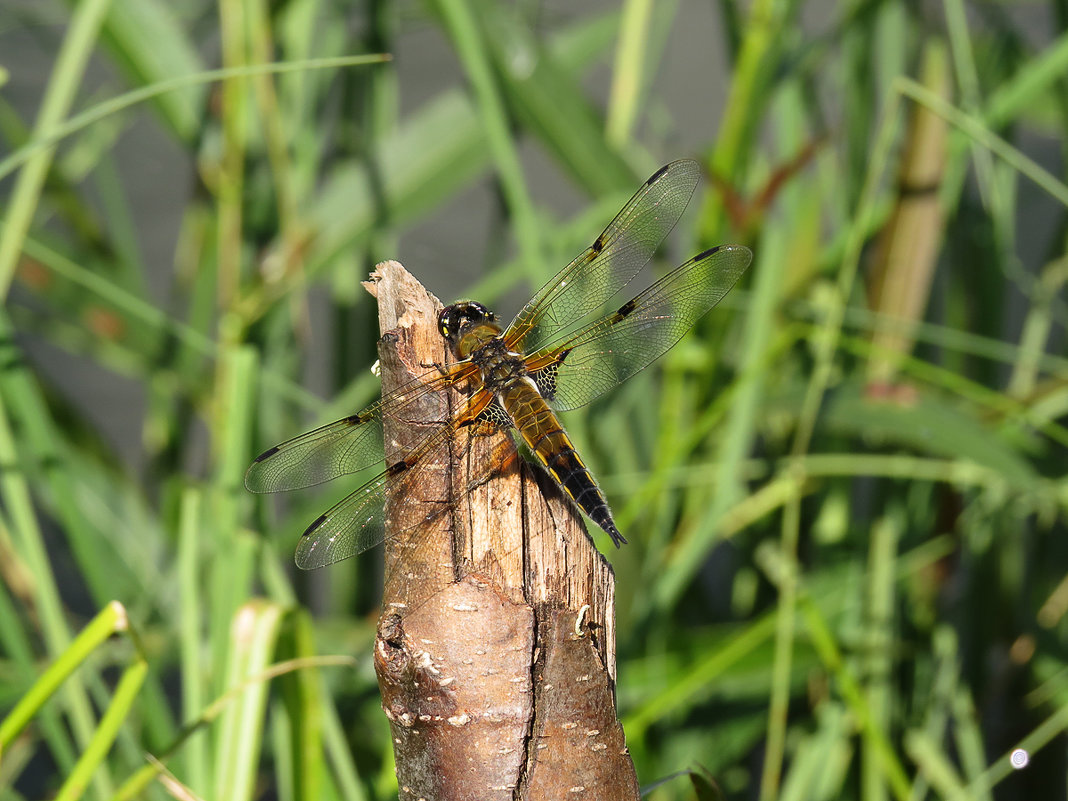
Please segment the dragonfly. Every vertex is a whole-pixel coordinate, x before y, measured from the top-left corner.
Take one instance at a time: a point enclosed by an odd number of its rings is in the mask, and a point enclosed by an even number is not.
[[[627,542],[615,524],[608,502],[556,415],[585,406],[651,364],[679,341],[732,288],[751,263],[753,253],[742,245],[726,245],[704,250],[613,310],[610,303],[642,270],[684,213],[701,177],[696,161],[678,160],[659,169],[640,188],[587,250],[558,272],[504,328],[489,308],[472,300],[453,304],[441,310],[437,323],[454,359],[392,390],[366,409],[277,445],[257,456],[245,475],[245,487],[256,494],[301,489],[384,463],[383,420],[405,420],[405,411],[431,394],[456,389],[466,393],[450,420],[392,459],[384,469],[311,523],[296,546],[295,563],[302,569],[316,569],[356,555],[401,532],[391,531],[388,498],[404,498],[427,477],[426,469],[462,429],[478,425],[511,432],[541,464],[565,493],[619,547]]]

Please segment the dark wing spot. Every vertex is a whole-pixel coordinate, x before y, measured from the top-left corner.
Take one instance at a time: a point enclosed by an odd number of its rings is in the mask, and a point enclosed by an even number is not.
[[[302,536],[307,536],[321,524],[326,520],[326,514],[324,513],[314,520],[304,531]]]
[[[405,461],[401,460],[390,465],[387,470],[388,475],[392,477],[400,474],[409,469],[410,465]]]
[[[668,170],[671,165],[665,165],[658,169],[646,182],[646,186],[652,185],[654,183]]]
[[[708,258],[717,252],[722,249],[722,246],[716,246],[705,251],[701,253],[694,258],[694,261],[700,261],[704,260]]]
[[[254,463],[258,463],[263,461],[279,451],[279,446],[274,446],[265,451],[259,455],[254,459]]]
[[[636,299],[632,299],[621,306],[615,315],[621,319],[626,317],[634,311],[636,307]]]

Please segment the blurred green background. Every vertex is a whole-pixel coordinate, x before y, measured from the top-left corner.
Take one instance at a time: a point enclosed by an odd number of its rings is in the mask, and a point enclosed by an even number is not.
[[[242,472],[258,451],[375,399],[376,313],[359,283],[379,259],[398,258],[444,301],[474,296],[509,317],[533,290],[585,247],[653,169],[678,157],[698,157],[708,176],[654,273],[714,243],[744,242],[757,256],[744,282],[659,364],[565,422],[606,491],[630,546],[608,554],[618,578],[618,708],[649,799],[1065,799],[1068,710],[1068,488],[1065,127],[1068,120],[1068,3],[924,2],[566,2],[239,0],[174,5],[159,0],[6,1],[0,8],[0,639],[0,798],[167,798],[183,787],[201,799],[396,799],[390,742],[369,657],[380,587],[380,551],[307,575],[293,569],[292,552],[302,528],[354,482],[263,500],[243,491]],[[1024,769],[1009,758],[1017,747],[1031,757]]]

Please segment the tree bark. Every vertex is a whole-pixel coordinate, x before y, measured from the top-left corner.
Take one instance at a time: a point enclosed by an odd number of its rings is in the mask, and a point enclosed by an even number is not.
[[[588,537],[580,515],[550,479],[541,476],[519,456],[509,434],[482,429],[459,432],[414,497],[392,498],[386,540],[386,582],[374,658],[386,715],[392,731],[401,799],[559,801],[563,799],[639,799],[637,779],[615,711],[614,581],[611,569]],[[445,343],[437,328],[438,302],[397,261],[379,264],[366,287],[378,298],[383,391],[390,391],[447,359]],[[445,422],[463,397],[451,391],[429,397],[405,420],[384,420],[387,461]]]

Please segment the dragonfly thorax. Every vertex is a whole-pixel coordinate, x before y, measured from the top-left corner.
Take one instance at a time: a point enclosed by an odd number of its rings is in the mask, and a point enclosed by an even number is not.
[[[449,343],[456,357],[462,360],[470,357],[478,350],[501,335],[502,331],[493,312],[478,302],[467,301],[451,305],[443,309],[439,315],[439,330]]]
[[[487,391],[496,394],[503,391],[528,375],[527,369],[522,356],[509,350],[503,337],[496,336],[480,345],[469,355],[471,362],[478,366],[481,373],[483,385]]]

